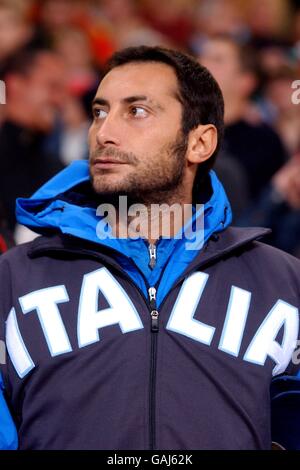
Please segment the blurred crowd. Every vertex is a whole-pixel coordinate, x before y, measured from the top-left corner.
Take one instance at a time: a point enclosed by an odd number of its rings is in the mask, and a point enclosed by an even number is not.
[[[300,257],[300,106],[299,102],[300,76],[300,1],[283,0],[137,0],[0,0],[0,78],[6,85],[6,104],[0,104],[0,252],[12,244],[24,241],[32,236],[16,223],[14,210],[16,197],[29,197],[40,185],[73,160],[88,158],[87,131],[90,124],[90,104],[100,80],[104,63],[115,50],[132,45],[159,45],[180,49],[196,56],[212,73],[220,84],[225,100],[225,138],[217,163],[216,170],[226,189],[232,204],[235,224],[268,226],[272,228],[269,243]]]

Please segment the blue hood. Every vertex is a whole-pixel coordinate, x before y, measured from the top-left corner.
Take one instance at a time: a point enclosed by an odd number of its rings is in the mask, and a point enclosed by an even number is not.
[[[213,171],[210,172],[211,185],[213,192],[211,198],[204,206],[204,230],[198,241],[196,237],[186,239],[187,228],[195,226],[198,217],[203,217],[203,208],[194,214],[192,218],[181,232],[181,236],[169,239],[163,238],[157,242],[157,262],[154,270],[149,267],[148,243],[141,238],[135,239],[122,239],[110,238],[100,239],[98,236],[101,218],[96,215],[96,207],[78,205],[76,199],[65,199],[64,194],[81,183],[89,182],[89,166],[87,161],[76,161],[45,184],[30,198],[18,198],[16,206],[17,221],[38,233],[43,233],[47,230],[54,230],[109,247],[117,251],[120,255],[116,257],[128,274],[143,292],[147,298],[147,287],[160,285],[156,297],[159,305],[173,284],[186,268],[212,234],[224,230],[230,223],[232,218],[230,205],[222,185]],[[193,244],[193,249],[186,249],[186,242]]]

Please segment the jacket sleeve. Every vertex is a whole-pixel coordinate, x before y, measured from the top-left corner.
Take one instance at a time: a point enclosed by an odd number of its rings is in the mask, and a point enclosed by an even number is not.
[[[5,397],[5,387],[3,378],[3,374],[5,374],[6,368],[6,356],[7,358],[5,347],[5,316],[10,300],[8,294],[9,289],[4,285],[6,280],[8,283],[7,269],[3,269],[3,256],[1,256],[0,265],[0,450],[15,450],[18,446],[18,440],[16,428],[12,417],[10,413],[8,404]]]
[[[0,374],[0,450],[16,450],[18,446],[18,440],[16,428],[15,426],[4,397],[4,387],[2,377]]]
[[[296,354],[298,350],[295,350],[295,354],[293,358],[293,362],[283,374],[273,378],[271,385],[271,409],[272,441],[278,443],[288,450],[300,450],[300,367],[297,363],[300,359]]]

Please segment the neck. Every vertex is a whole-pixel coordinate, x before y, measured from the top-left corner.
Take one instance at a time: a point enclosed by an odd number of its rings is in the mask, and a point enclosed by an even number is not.
[[[161,237],[173,238],[192,216],[192,191],[187,193],[183,186],[171,192],[163,192],[156,191],[155,194],[141,194],[135,197],[124,195],[120,196],[110,205],[114,205],[114,216],[108,218],[113,233],[116,238],[136,238],[141,237],[147,239],[150,243],[154,243]]]

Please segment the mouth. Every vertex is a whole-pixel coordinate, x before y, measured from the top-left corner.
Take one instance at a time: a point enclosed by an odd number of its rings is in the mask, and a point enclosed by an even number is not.
[[[111,168],[128,164],[125,162],[120,162],[120,161],[113,158],[105,157],[103,158],[99,158],[93,161],[92,165],[96,170],[97,168],[100,169]]]

